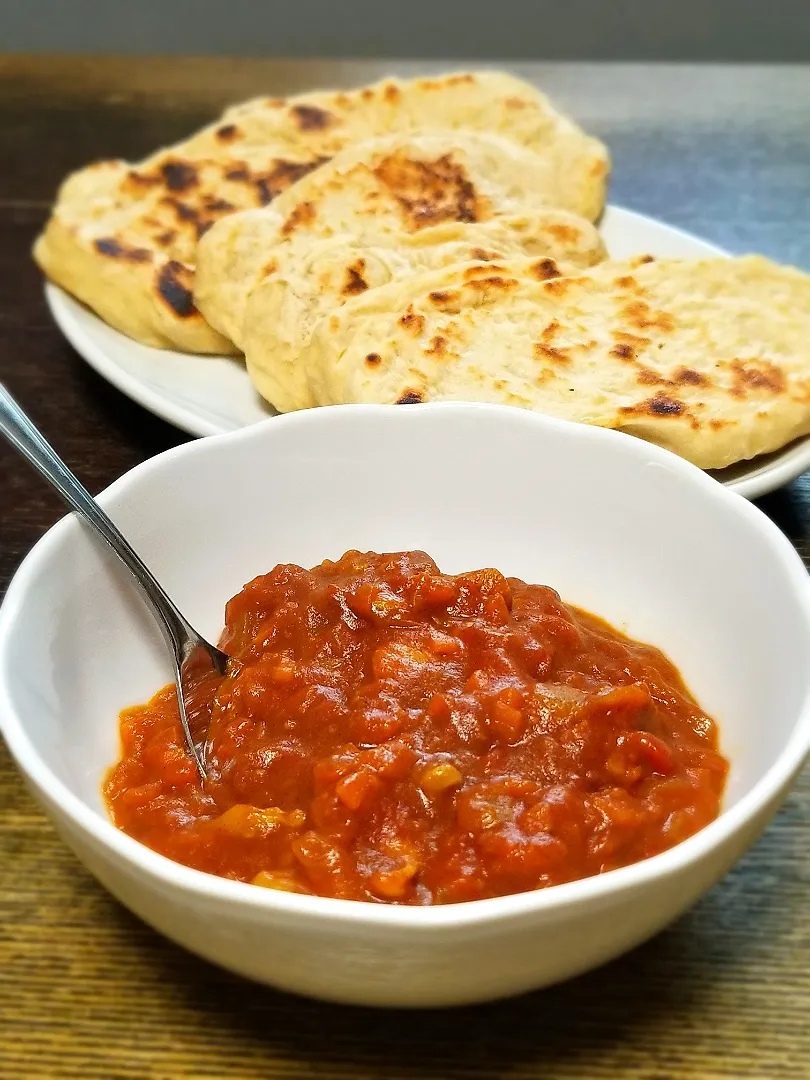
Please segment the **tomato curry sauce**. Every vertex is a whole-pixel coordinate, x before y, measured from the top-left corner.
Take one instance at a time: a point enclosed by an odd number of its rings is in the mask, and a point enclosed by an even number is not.
[[[719,752],[716,726],[691,697],[674,667],[658,650],[626,638],[601,620],[564,604],[554,591],[485,569],[453,576],[442,574],[425,553],[367,554],[354,551],[310,570],[285,564],[249,583],[228,605],[221,647],[240,662],[206,689],[213,707],[208,749],[209,779],[202,785],[183,743],[174,688],[163,689],[147,704],[121,713],[122,757],[105,782],[105,797],[120,829],[174,860],[210,873],[283,890],[368,901],[423,905],[466,901],[540,888],[600,873],[651,856],[687,838],[717,816],[729,764]]]

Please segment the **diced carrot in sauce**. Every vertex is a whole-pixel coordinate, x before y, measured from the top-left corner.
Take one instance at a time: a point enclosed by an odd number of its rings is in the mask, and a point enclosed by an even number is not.
[[[490,720],[490,728],[498,738],[508,743],[516,742],[523,734],[526,724],[524,713],[520,709],[515,708],[501,700],[496,700],[493,705]]]
[[[431,697],[427,707],[427,714],[431,720],[441,721],[445,721],[449,719],[452,711],[448,699],[444,695],[436,694]]]
[[[411,607],[414,612],[421,612],[431,608],[447,608],[457,600],[457,589],[454,580],[438,574],[423,573],[414,575],[411,579]]]
[[[291,684],[295,680],[297,673],[297,668],[295,662],[287,657],[283,657],[277,664],[270,669],[270,677],[273,682],[280,684]]]
[[[715,725],[688,693],[676,669],[658,650],[628,639],[595,617],[566,605],[553,590],[505,577],[494,568],[447,576],[421,551],[378,555],[354,551],[311,570],[287,564],[253,580],[228,603],[221,644],[238,662],[229,673],[200,689],[212,702],[207,781],[202,787],[184,745],[173,688],[121,714],[121,760],[110,772],[103,791],[117,826],[157,851],[198,869],[271,889],[380,903],[409,904],[453,903],[536,889],[600,873],[656,854],[694,834],[717,816],[728,771]]]
[[[372,770],[362,766],[357,772],[350,773],[339,781],[335,790],[340,801],[351,810],[357,810],[378,792],[382,785]]]
[[[430,636],[428,643],[428,647],[433,654],[440,656],[452,656],[461,652],[463,647],[461,642],[456,638],[451,635],[434,631]]]

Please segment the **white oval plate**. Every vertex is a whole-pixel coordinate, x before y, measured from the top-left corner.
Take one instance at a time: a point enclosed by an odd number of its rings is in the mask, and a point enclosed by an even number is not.
[[[142,406],[193,435],[205,436],[239,429],[276,414],[253,389],[242,362],[237,358],[199,356],[155,349],[139,343],[114,330],[57,286],[49,283],[45,286],[46,299],[57,325],[76,351],[106,380]],[[624,258],[648,253],[660,257],[699,257],[727,255],[722,249],[662,222],[616,206],[607,207],[600,227],[611,257]],[[798,440],[781,450],[713,473],[718,480],[747,498],[756,498],[798,477],[810,467],[810,437]]]

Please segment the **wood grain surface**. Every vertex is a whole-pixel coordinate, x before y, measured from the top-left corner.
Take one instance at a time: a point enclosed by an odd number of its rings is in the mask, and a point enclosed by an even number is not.
[[[160,938],[114,902],[68,853],[26,791],[5,750],[0,748],[0,1079],[172,1080],[176,1077],[239,1078],[573,1078],[797,1080],[810,1077],[810,782],[806,772],[767,832],[730,875],[676,925],[627,957],[566,985],[494,1005],[446,1012],[380,1013],[311,1003],[242,981],[202,962]],[[97,491],[138,462],[186,438],[105,385],[64,343],[49,319],[28,250],[62,175],[94,157],[135,156],[182,135],[231,99],[258,93],[363,81],[388,71],[384,63],[0,58],[0,127],[5,145],[0,181],[0,375],[92,492]],[[655,214],[736,250],[757,250],[810,268],[810,68],[674,67],[603,65],[525,65],[516,69],[538,81],[611,145],[616,157],[613,201]],[[60,501],[12,452],[0,447],[0,589],[33,543],[62,513]],[[810,560],[810,477],[763,500],[762,506]],[[396,64],[403,74],[428,66]]]

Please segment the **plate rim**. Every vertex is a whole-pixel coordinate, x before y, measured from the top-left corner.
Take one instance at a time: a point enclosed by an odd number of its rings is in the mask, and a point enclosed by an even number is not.
[[[85,315],[103,322],[94,312],[58,285],[46,279],[44,289],[46,303],[58,328],[67,341],[84,361],[103,378],[126,396],[156,416],[174,425],[187,434],[198,437],[221,434],[235,428],[225,428],[200,416],[195,410],[172,401],[117,364],[91,336],[85,333],[72,309],[75,304],[81,306]]]

